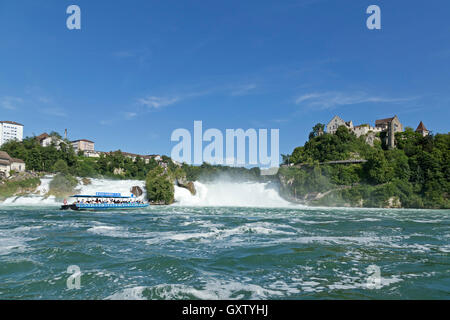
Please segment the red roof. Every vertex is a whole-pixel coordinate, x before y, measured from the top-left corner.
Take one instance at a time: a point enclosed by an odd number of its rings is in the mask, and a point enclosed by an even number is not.
[[[44,133],[40,135],[35,138],[39,141],[40,141],[50,136],[46,133]]]
[[[416,130],[416,132],[419,132],[428,131],[424,125],[422,121],[421,121],[418,126]]]
[[[0,121],[0,123],[4,123],[16,125],[23,126],[22,124],[12,121]]]

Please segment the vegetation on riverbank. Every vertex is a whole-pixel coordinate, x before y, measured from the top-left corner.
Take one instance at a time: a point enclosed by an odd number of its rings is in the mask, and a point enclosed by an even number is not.
[[[282,194],[289,199],[304,201],[317,205],[380,207],[434,208],[450,208],[450,134],[438,134],[425,137],[409,128],[395,135],[397,148],[389,149],[379,141],[375,141],[373,148],[365,143],[364,136],[358,138],[342,125],[335,134],[314,134],[314,129],[304,146],[296,148],[292,154],[284,156],[285,165],[278,173],[282,188]],[[364,159],[368,162],[353,164],[327,164],[327,161],[347,160],[350,159]]]
[[[149,159],[148,164],[142,158],[138,157],[134,160],[126,156],[120,151],[103,154],[98,158],[91,158],[76,154],[68,141],[63,141],[59,146],[51,145],[45,147],[41,146],[34,137],[27,137],[22,142],[14,141],[10,141],[4,144],[0,149],[1,151],[5,151],[12,157],[22,159],[26,164],[27,170],[38,172],[57,173],[58,171],[54,164],[63,161],[67,164],[67,173],[73,176],[86,177],[103,177],[115,179],[131,179],[144,180],[147,174],[152,169],[159,165],[154,159]]]
[[[197,181],[208,182],[213,181],[219,178],[222,179],[228,179],[234,181],[261,181],[260,169],[256,167],[249,169],[242,167],[234,167],[219,165],[212,165],[204,162],[201,166],[195,166],[184,164],[181,167],[185,174],[187,179],[191,181]]]
[[[26,176],[24,175],[16,179],[0,181],[0,200],[4,200],[10,197],[15,196],[19,196],[29,194],[35,192],[36,188],[40,185],[41,182],[39,177]]]
[[[52,180],[50,181],[48,195],[53,195],[58,199],[62,199],[73,195],[78,184],[78,180],[74,177],[69,174],[58,173],[58,174],[54,176]]]
[[[3,145],[0,149],[7,152],[13,157],[24,159],[28,170],[57,174],[50,184],[49,193],[61,198],[73,193],[77,183],[76,177],[101,177],[117,179],[132,179],[145,180],[148,200],[154,204],[170,204],[174,202],[174,184],[188,189],[194,195],[196,191],[192,181],[210,182],[217,179],[235,181],[263,181],[274,180],[279,182],[281,195],[287,199],[297,202],[306,202],[313,205],[340,206],[428,208],[450,208],[450,134],[438,134],[425,137],[409,128],[395,135],[396,149],[389,149],[382,143],[382,139],[375,139],[373,147],[366,143],[364,136],[358,138],[345,127],[340,127],[335,134],[323,133],[324,124],[317,124],[309,135],[309,139],[303,146],[295,148],[292,154],[283,156],[284,164],[276,177],[269,178],[261,175],[259,167],[250,169],[206,164],[199,166],[174,163],[169,157],[163,156],[160,163],[151,158],[147,164],[140,156],[133,160],[119,151],[103,154],[98,158],[92,158],[76,155],[68,141],[61,143],[58,148],[54,145],[43,147],[33,138],[27,138],[22,142],[11,141]],[[8,197],[24,190],[32,190],[39,178],[25,182],[17,181],[0,184],[0,197]],[[357,163],[339,164],[332,161],[350,160]]]
[[[174,201],[174,187],[172,175],[169,170],[165,170],[161,167],[158,166],[148,172],[145,185],[147,194],[147,199],[151,204],[166,205],[172,204]]]

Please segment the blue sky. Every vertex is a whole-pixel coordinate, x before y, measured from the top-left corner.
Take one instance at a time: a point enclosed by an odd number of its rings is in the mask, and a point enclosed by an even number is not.
[[[169,154],[175,144],[170,141],[171,132],[178,128],[193,129],[193,120],[202,120],[204,129],[253,128],[280,129],[280,153],[288,153],[305,142],[312,126],[319,121],[325,123],[336,114],[357,124],[368,123],[397,114],[404,125],[416,127],[421,120],[433,132],[448,132],[450,113],[450,2],[409,0],[385,1],[375,0],[219,1],[57,0],[0,0],[0,119],[17,121],[25,124],[25,136],[56,130],[62,134],[67,127],[70,139],[90,139],[96,141],[96,149],[103,151],[121,149],[125,151],[146,154]],[[82,30],[71,31],[66,28],[66,9],[71,3],[80,6],[82,13]],[[382,30],[366,29],[366,8],[373,3],[381,6]]]

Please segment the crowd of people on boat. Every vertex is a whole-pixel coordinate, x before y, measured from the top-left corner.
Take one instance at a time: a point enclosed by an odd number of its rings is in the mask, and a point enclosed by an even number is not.
[[[98,198],[94,199],[79,199],[74,203],[79,204],[144,204],[144,202],[140,200],[132,200],[126,199],[128,200],[112,199],[101,199]]]

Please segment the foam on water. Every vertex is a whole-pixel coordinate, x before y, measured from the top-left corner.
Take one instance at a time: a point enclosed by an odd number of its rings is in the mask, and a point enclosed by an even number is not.
[[[166,241],[178,241],[197,240],[203,242],[211,242],[223,240],[227,240],[227,245],[231,245],[230,238],[233,238],[234,241],[245,240],[248,235],[275,236],[296,236],[301,230],[284,225],[280,225],[263,222],[258,222],[256,223],[248,223],[244,225],[233,228],[220,228],[213,224],[208,226],[208,228],[202,227],[203,232],[181,232],[173,233],[169,232],[161,233],[155,233],[146,238],[145,242],[150,245]],[[114,232],[112,236],[117,233]]]
[[[0,256],[8,255],[13,252],[24,252],[28,246],[27,242],[35,239],[28,236],[31,229],[38,229],[42,226],[28,227],[22,226],[24,227],[19,227],[12,229],[4,229],[0,230]]]
[[[266,299],[271,296],[282,296],[283,292],[279,290],[275,290],[261,287],[261,286],[249,283],[243,283],[234,281],[211,279],[206,279],[199,285],[195,287],[182,284],[164,284],[147,287],[140,286],[127,288],[107,297],[108,300],[125,300],[162,299],[171,300],[191,298],[193,297],[197,299],[212,300],[229,299],[233,300],[246,298],[244,295],[251,299]]]
[[[113,237],[127,238],[131,236],[130,235],[127,231],[120,227],[112,226],[95,226],[93,227],[88,229],[87,231],[95,234],[104,236]]]

